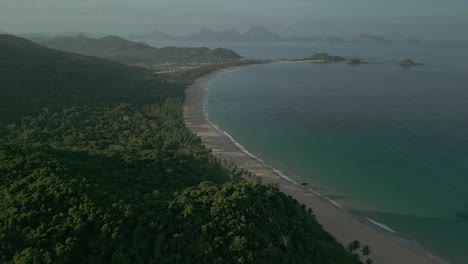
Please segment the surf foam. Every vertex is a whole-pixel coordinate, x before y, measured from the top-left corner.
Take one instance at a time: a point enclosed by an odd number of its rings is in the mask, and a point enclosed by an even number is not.
[[[395,231],[388,226],[382,223],[380,223],[372,219],[368,218],[365,218],[369,221],[375,225],[387,231],[392,233],[396,233],[396,231]]]
[[[226,132],[223,133],[230,138],[230,139],[235,145],[238,148],[243,152],[248,155],[263,163],[265,162],[251,153],[242,145],[236,141],[235,141],[233,137]]]

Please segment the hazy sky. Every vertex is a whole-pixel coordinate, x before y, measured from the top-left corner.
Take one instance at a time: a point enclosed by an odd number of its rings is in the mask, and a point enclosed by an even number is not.
[[[468,39],[468,0],[462,0],[0,0],[0,30],[16,33],[63,31],[77,31],[112,34],[142,33],[156,29],[179,35],[184,35],[204,27],[210,27],[214,29],[224,29],[234,27],[242,31],[251,25],[263,25],[272,30],[287,35],[349,35],[359,33],[380,33],[401,32],[409,36],[415,36],[427,39]]]

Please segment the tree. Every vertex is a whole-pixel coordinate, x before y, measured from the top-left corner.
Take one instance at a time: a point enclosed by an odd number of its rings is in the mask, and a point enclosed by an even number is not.
[[[351,242],[348,246],[347,248],[349,252],[354,253],[356,251],[360,249],[361,245],[359,241],[355,240],[356,241]]]
[[[364,246],[361,250],[362,255],[368,257],[371,253],[372,251],[368,245]]]

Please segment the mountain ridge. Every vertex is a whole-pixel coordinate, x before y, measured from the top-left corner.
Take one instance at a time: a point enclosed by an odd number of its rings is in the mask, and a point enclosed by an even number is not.
[[[117,36],[107,36],[100,38],[90,38],[83,34],[80,34],[73,37],[62,37],[47,39],[35,39],[36,42],[47,47],[73,53],[104,58],[126,63],[144,62],[151,63],[182,62],[211,62],[227,60],[238,60],[243,57],[231,50],[223,49],[194,48],[172,47],[155,48],[145,43],[127,40]]]
[[[155,29],[156,34],[148,33],[139,35],[131,34],[128,36],[132,39],[159,41],[194,41],[239,42],[313,42],[336,43],[378,44],[386,44],[391,43],[394,41],[385,37],[366,33],[357,35],[353,37],[347,38],[336,36],[325,37],[303,36],[283,36],[269,30],[263,26],[252,26],[243,33],[233,27],[225,30],[214,30],[206,27],[202,28],[197,32],[186,36],[174,36]]]

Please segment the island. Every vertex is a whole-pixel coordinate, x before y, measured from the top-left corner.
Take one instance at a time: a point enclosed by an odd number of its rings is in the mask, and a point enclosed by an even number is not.
[[[350,58],[352,59],[345,60],[344,63],[347,64],[352,65],[367,64],[367,62],[364,62],[359,59],[355,58]]]
[[[343,61],[347,59],[344,58],[339,56],[333,56],[327,53],[317,53],[308,58],[310,60],[317,60],[329,62]]]
[[[407,58],[403,60],[398,64],[401,66],[405,67],[409,67],[414,66],[421,65],[420,63],[416,63],[412,60],[408,58]]]
[[[352,41],[353,43],[364,44],[385,44],[392,43],[392,41],[383,37],[376,36],[368,34],[361,34],[353,39]]]
[[[300,59],[282,59],[282,61],[312,61],[331,62],[335,62],[344,61],[347,59],[339,56],[334,56],[327,53],[316,53],[312,55],[312,56]]]

